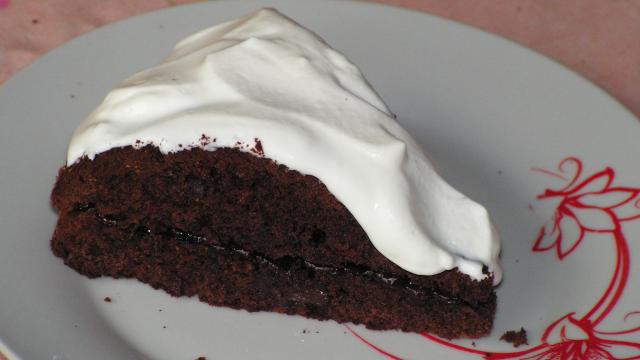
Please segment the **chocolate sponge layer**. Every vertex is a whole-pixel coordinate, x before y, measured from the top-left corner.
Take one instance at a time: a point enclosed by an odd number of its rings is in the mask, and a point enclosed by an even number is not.
[[[51,243],[54,254],[62,258],[68,266],[89,277],[135,278],[174,296],[197,296],[208,304],[252,311],[272,311],[318,319],[363,324],[372,329],[398,329],[411,332],[428,332],[447,338],[484,336],[490,332],[495,311],[496,299],[490,276],[482,281],[475,281],[455,269],[431,276],[418,276],[405,271],[389,261],[376,250],[356,220],[317,178],[299,173],[265,158],[230,148],[208,151],[196,148],[163,155],[156,147],[149,145],[141,148],[126,147],[112,149],[96,156],[93,160],[85,158],[70,166],[61,168],[51,198],[59,218]]]

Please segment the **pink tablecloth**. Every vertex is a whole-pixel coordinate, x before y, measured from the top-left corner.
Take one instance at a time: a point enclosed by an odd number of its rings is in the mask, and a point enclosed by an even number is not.
[[[619,100],[640,117],[640,0],[408,0],[375,0],[385,3],[412,8],[446,17],[496,33],[521,43],[561,62],[599,85]],[[72,38],[100,26],[123,18],[157,9],[196,1],[188,0],[0,0],[0,85],[17,71],[51,49]],[[5,358],[0,353],[0,360]]]

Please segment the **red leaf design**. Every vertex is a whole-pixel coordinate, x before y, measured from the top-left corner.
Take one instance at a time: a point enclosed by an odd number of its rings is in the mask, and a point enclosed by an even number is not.
[[[554,222],[550,222],[543,227],[541,227],[537,238],[535,242],[532,250],[537,252],[541,252],[546,251],[550,249],[555,245],[557,241],[562,239],[558,239],[560,235],[558,225]]]
[[[559,259],[563,259],[577,248],[584,237],[585,231],[573,214],[568,213],[568,214],[560,219],[559,228],[560,235],[556,244],[556,251]]]
[[[563,342],[569,340],[585,340],[589,339],[589,332],[573,317],[574,313],[571,313],[561,318],[549,326],[542,337],[542,341],[553,344]]]
[[[585,231],[571,212],[558,216],[557,214],[554,222],[541,229],[532,250],[538,252],[543,252],[555,247],[558,258],[562,260],[568,255],[576,249],[584,237]]]
[[[602,208],[607,208],[607,209],[621,206],[630,202],[637,196],[637,192],[632,190],[621,189],[611,189],[608,191],[601,193],[591,193],[580,196],[576,199],[577,203],[583,206]]]
[[[633,220],[640,219],[640,197],[636,197],[633,201],[628,202],[621,206],[615,207],[612,211],[620,221],[628,221]]]
[[[586,179],[569,192],[569,194],[576,194],[601,193],[607,190],[613,181],[614,173],[612,169],[607,167],[606,169],[595,174]]]
[[[587,230],[597,232],[609,232],[614,231],[619,227],[612,213],[604,209],[589,207],[575,207],[571,206],[571,210],[580,226]]]

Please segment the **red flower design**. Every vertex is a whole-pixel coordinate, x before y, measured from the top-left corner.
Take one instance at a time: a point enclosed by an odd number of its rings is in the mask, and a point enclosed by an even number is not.
[[[640,189],[636,189],[624,187],[611,187],[614,176],[614,169],[608,168],[599,172],[578,183],[582,170],[581,162],[574,158],[569,158],[561,162],[558,168],[561,173],[565,171],[569,164],[574,164],[575,170],[573,179],[563,189],[557,190],[547,189],[543,194],[538,196],[538,200],[551,199],[556,199],[560,200],[553,218],[541,229],[533,247],[533,251],[542,252],[555,248],[558,258],[562,260],[576,249],[588,232],[601,233],[615,233],[620,231],[620,222],[640,218],[638,214],[626,217],[618,217],[618,212],[624,213],[630,205],[638,209],[638,201],[634,202],[640,193]],[[543,169],[543,172],[564,179],[563,175]]]
[[[532,360],[596,360],[601,359],[624,360],[640,359],[640,355],[626,356],[630,352],[640,353],[640,344],[612,339],[608,339],[605,335],[619,335],[625,333],[629,333],[640,330],[637,328],[613,333],[597,332],[590,321],[584,319],[580,320],[575,318],[574,313],[570,313],[550,325],[543,335],[541,344],[531,349],[519,352],[490,354],[485,357],[489,360],[509,359]]]
[[[10,4],[10,0],[0,0],[0,9],[8,7]]]

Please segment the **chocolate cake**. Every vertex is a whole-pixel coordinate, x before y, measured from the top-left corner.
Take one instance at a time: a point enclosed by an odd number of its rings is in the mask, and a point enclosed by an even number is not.
[[[52,202],[60,216],[52,241],[53,251],[70,267],[89,277],[135,278],[174,296],[197,296],[208,304],[252,311],[273,311],[318,319],[363,324],[372,329],[398,329],[414,332],[430,332],[446,338],[483,336],[490,332],[496,304],[491,277],[477,282],[455,270],[431,276],[418,276],[402,270],[379,253],[350,213],[317,178],[300,174],[270,160],[233,149],[206,151],[197,148],[163,156],[155,146],[116,148],[61,169],[52,196]]]
[[[132,76],[112,92],[76,130],[69,146],[67,164],[61,168],[50,199],[59,216],[51,244],[54,254],[79,273],[89,277],[134,278],[175,296],[196,296],[207,304],[251,311],[270,311],[344,323],[363,324],[372,329],[428,332],[447,338],[484,336],[490,332],[496,307],[495,284],[500,280],[499,239],[485,209],[450,186],[436,172],[426,156],[351,62],[314,34],[274,10],[265,9],[241,19],[207,29],[183,40],[163,63]]]

